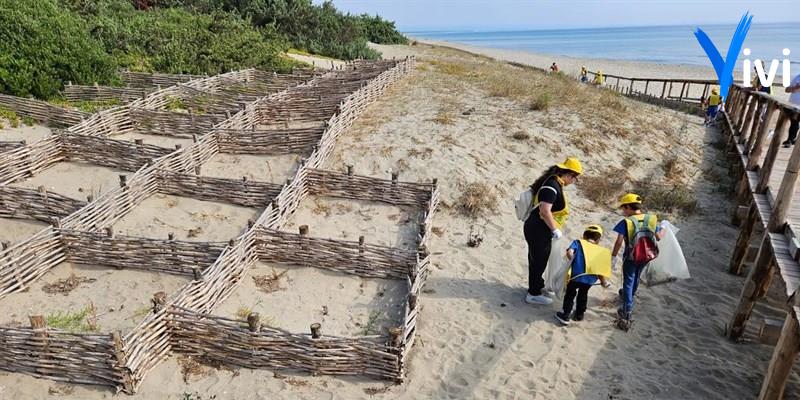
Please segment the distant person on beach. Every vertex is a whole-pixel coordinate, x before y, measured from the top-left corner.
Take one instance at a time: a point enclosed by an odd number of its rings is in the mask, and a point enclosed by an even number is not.
[[[611,286],[606,283],[605,277],[610,277],[611,271],[611,257],[608,249],[598,245],[604,230],[598,225],[589,225],[583,233],[582,240],[573,240],[566,252],[566,256],[570,263],[568,279],[561,312],[556,313],[555,318],[563,325],[569,325],[571,319],[575,321],[582,321],[587,307],[589,289],[599,281],[605,287]],[[571,316],[574,303],[575,307],[575,314]]]
[[[719,92],[717,88],[712,88],[711,93],[707,100],[706,107],[706,111],[704,125],[712,124],[715,120],[721,103],[721,98]]]
[[[604,84],[604,76],[601,70],[598,70],[595,74],[594,78],[592,83],[596,85],[601,86]]]
[[[585,65],[581,67],[579,78],[582,83],[587,83],[588,81],[588,70]]]
[[[554,73],[558,73],[559,72],[559,68],[555,62],[554,61],[550,67],[550,72]]]
[[[528,261],[529,273],[528,290],[525,300],[528,304],[548,305],[552,303],[552,299],[543,294],[544,284],[543,276],[550,256],[552,241],[563,236],[562,229],[569,213],[568,199],[562,189],[566,186],[575,183],[583,171],[580,161],[575,158],[567,158],[564,162],[550,167],[531,185],[530,190],[534,194],[533,201],[534,208],[524,223],[524,236],[528,246]]]
[[[800,74],[797,74],[792,80],[789,87],[784,90],[788,93],[790,93],[789,102],[795,106],[800,107]],[[796,113],[791,119],[790,123],[788,139],[782,143],[784,147],[789,147],[795,144],[800,124],[799,118]]]
[[[626,331],[630,328],[634,297],[638,288],[642,271],[653,258],[658,255],[657,242],[663,237],[664,233],[655,214],[644,213],[641,196],[629,193],[621,197],[619,206],[624,217],[613,229],[618,235],[612,251],[613,261],[612,265],[616,266],[620,250],[624,247],[622,262],[623,288],[619,292],[622,304],[618,311],[618,327]]]

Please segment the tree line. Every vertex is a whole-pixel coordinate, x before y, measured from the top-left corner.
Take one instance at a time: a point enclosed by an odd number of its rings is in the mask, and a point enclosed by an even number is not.
[[[310,0],[0,0],[0,92],[21,96],[31,95],[45,99],[56,97],[64,82],[71,81],[77,84],[119,84],[118,69],[125,68],[133,71],[212,75],[242,68],[255,67],[272,71],[286,72],[298,64],[284,55],[291,48],[340,59],[377,58],[380,54],[367,46],[367,41],[389,44],[405,43],[407,39],[396,30],[394,23],[377,16],[344,14],[329,1],[316,5]]]

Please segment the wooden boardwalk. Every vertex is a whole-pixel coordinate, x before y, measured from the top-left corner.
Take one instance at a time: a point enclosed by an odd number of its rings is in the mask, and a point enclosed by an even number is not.
[[[800,196],[797,181],[800,164],[800,145],[785,149],[780,145],[787,138],[790,120],[800,118],[800,110],[771,96],[736,85],[732,85],[722,115],[722,128],[727,136],[730,152],[738,162],[734,162],[734,168],[740,177],[736,198],[737,206],[733,221],[742,227],[730,261],[730,273],[741,274],[748,259],[755,259],[749,270],[738,305],[730,324],[728,334],[731,339],[740,339],[744,333],[756,302],[768,294],[773,275],[783,281],[786,298],[786,317],[759,395],[759,399],[782,399],[785,385],[800,348],[800,325],[798,319],[800,308],[795,295],[800,285],[800,239],[800,202],[793,201]]]

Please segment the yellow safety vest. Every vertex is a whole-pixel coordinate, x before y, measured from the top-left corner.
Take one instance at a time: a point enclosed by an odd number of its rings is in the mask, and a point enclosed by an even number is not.
[[[584,269],[586,275],[595,275],[610,278],[611,276],[611,267],[612,261],[611,251],[605,247],[593,243],[585,240],[580,240],[581,247],[583,252],[585,264]]]
[[[564,225],[569,214],[569,206],[567,197],[563,190],[564,183],[558,176],[554,176],[560,185],[562,195],[564,202],[564,209],[557,211],[553,211],[551,208],[551,213],[553,216],[559,230]],[[538,199],[538,191],[533,199],[534,209],[538,208],[540,203]]]
[[[654,214],[635,214],[635,215],[625,218],[627,231],[628,243],[633,240],[633,238],[635,231],[635,227],[633,222],[630,218],[635,218],[644,225],[646,225],[652,232],[656,232],[658,223],[658,217]],[[644,219],[646,215],[649,215],[649,219],[645,223]]]
[[[719,95],[712,94],[709,96],[708,105],[711,106],[716,106],[720,104],[721,103],[721,99]]]

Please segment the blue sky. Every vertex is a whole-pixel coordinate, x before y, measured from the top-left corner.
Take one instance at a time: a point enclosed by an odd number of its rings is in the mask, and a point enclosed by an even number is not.
[[[743,13],[749,10],[759,23],[800,21],[797,0],[757,0],[745,1],[677,0],[673,1],[627,0],[596,1],[588,0],[338,0],[332,2],[341,10],[359,14],[363,13],[378,14],[396,22],[399,29],[403,31],[444,30],[497,30],[544,29],[654,25],[713,24],[736,24]]]

